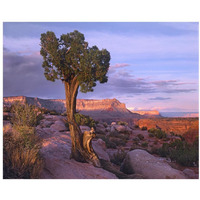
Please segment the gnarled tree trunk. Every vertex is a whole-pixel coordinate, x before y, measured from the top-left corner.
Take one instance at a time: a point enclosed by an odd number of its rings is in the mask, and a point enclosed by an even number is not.
[[[97,167],[101,167],[99,159],[97,155],[94,151],[91,145],[91,141],[94,136],[94,132],[89,132],[85,133],[85,138],[82,134],[80,129],[75,120],[75,116],[74,115],[76,112],[76,100],[78,92],[79,84],[78,80],[75,78],[68,82],[65,81],[65,88],[66,100],[67,116],[67,120],[69,124],[70,133],[71,137],[72,145],[71,153],[71,157],[80,162],[86,162],[91,163],[95,166]],[[87,144],[88,145],[83,145],[83,144]]]

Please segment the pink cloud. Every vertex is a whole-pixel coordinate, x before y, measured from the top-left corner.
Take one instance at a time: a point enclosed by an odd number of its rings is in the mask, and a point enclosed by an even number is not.
[[[114,65],[110,66],[110,68],[120,68],[130,66],[129,64],[125,63],[117,63]]]

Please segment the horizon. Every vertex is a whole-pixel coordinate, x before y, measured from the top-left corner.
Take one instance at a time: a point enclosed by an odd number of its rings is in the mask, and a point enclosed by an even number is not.
[[[15,23],[9,22],[3,22],[3,96],[33,96],[44,99],[65,99],[65,95],[64,88],[61,81],[51,82],[46,80],[43,74],[42,63],[42,58],[39,53],[40,34],[49,31],[53,31],[58,38],[62,34],[77,30],[85,35],[85,40],[89,42],[89,46],[97,45],[100,49],[103,48],[107,49],[111,55],[110,67],[108,73],[108,82],[104,84],[99,84],[94,88],[94,92],[84,94],[79,91],[77,99],[111,99],[115,98],[124,103],[129,110],[157,110],[160,112],[199,112],[198,97],[199,84],[198,69],[198,29],[199,23],[173,22],[169,23],[165,22],[66,22],[48,22],[44,23],[40,22],[19,22]]]
[[[199,113],[198,111],[194,112],[196,111],[168,111],[152,110],[132,110],[131,108],[127,107],[125,103],[122,102],[115,98],[109,99],[110,98],[106,99],[81,99],[77,98],[77,100],[113,100],[115,99],[119,101],[120,103],[125,104],[125,106],[128,110],[133,111],[157,111],[161,114],[162,113]],[[65,100],[65,98],[63,99],[45,99],[37,97],[20,95],[18,96],[6,96],[2,98],[18,97],[34,98],[38,98],[44,100]]]

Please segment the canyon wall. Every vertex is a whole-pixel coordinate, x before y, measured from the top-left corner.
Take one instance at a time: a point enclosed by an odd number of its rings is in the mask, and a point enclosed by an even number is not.
[[[156,110],[151,110],[139,111],[131,110],[132,114],[133,113],[139,114],[148,118],[148,117],[152,117],[150,118],[155,117],[161,117],[160,113]]]
[[[114,98],[115,99],[92,100],[94,99],[77,99],[77,107],[76,105],[77,112],[79,112],[82,114],[88,115],[92,117],[96,120],[101,120],[109,122],[109,123],[113,121],[113,120],[117,121],[122,120],[126,121],[130,123],[132,122],[132,118],[142,118],[142,116],[136,113],[133,113],[128,110],[125,105]],[[66,112],[66,108],[65,101],[64,99],[44,99],[29,97],[21,96],[17,96],[19,97],[4,97],[3,100],[4,106],[9,106],[14,103],[14,102],[19,101],[22,103],[26,103],[37,106],[37,107],[41,108],[45,108],[49,110],[54,110],[60,113]]]

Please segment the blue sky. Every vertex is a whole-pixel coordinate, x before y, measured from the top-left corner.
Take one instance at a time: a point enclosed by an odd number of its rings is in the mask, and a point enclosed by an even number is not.
[[[93,99],[116,98],[120,101],[126,104],[127,108],[138,110],[151,110],[156,109],[160,111],[198,111],[198,65],[199,61],[198,30],[199,23],[160,23],[143,23],[145,22],[127,23],[122,22],[104,23],[91,22],[83,23],[44,23],[40,22],[36,23],[12,23],[11,22],[3,24],[4,67],[4,83],[3,81],[4,96],[23,95],[44,98],[65,98],[64,89],[62,83],[58,81],[54,83],[46,80],[43,74],[42,63],[42,58],[39,53],[40,49],[40,34],[49,31],[54,31],[58,38],[62,34],[77,30],[81,32],[85,35],[85,40],[89,42],[89,46],[97,45],[100,49],[105,48],[110,52],[111,56],[110,68],[108,73],[109,81],[105,84],[99,84],[94,88],[94,92],[83,94],[79,92],[78,98]]]

